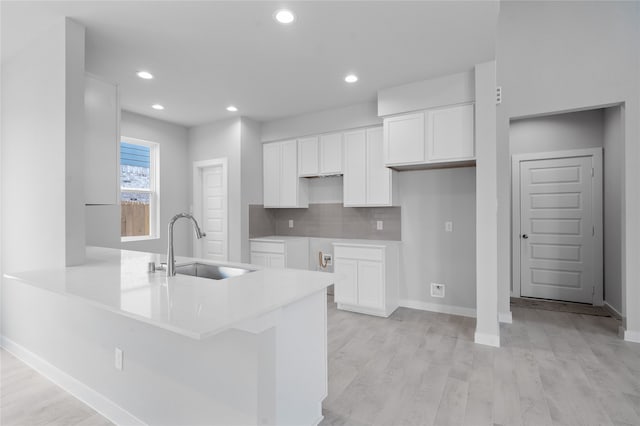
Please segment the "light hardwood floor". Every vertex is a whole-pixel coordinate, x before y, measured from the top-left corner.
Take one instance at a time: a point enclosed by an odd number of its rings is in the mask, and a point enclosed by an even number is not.
[[[627,343],[617,337],[618,320],[610,318],[519,308],[513,308],[514,323],[501,328],[502,348],[491,348],[473,344],[475,319],[399,308],[388,320],[336,310],[334,303],[329,303],[329,395],[324,404],[324,425],[568,425],[640,425],[640,344]],[[2,350],[2,425],[105,425],[109,422]]]
[[[113,425],[111,423],[95,411],[48,380],[6,351],[1,349],[0,406],[0,425],[7,426],[65,425],[92,426]]]

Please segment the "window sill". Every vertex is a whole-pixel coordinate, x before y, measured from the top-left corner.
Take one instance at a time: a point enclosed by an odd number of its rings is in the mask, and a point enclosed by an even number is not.
[[[130,236],[128,237],[121,237],[121,242],[126,243],[126,242],[145,241],[156,240],[161,239],[157,236]]]

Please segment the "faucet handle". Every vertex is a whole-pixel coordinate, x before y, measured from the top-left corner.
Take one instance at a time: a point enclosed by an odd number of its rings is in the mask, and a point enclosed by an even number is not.
[[[158,265],[155,264],[155,262],[148,262],[148,272],[151,273],[158,271],[163,271],[167,269],[166,266],[168,265],[165,263],[161,263]]]

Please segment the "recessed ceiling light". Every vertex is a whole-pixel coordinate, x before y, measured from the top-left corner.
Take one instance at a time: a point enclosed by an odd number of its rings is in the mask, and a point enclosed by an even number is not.
[[[282,9],[277,11],[274,15],[275,19],[279,22],[283,24],[288,24],[292,23],[295,19],[295,15],[290,11],[285,9]]]
[[[344,80],[348,83],[354,83],[358,81],[358,77],[354,74],[350,74],[346,76]]]
[[[237,107],[236,107],[232,105],[229,106],[225,109],[230,112],[236,112],[238,111]]]
[[[153,75],[147,71],[139,71],[138,73],[137,71],[137,76],[143,79],[153,79]]]
[[[155,104],[151,106],[153,107],[152,108],[156,110],[164,110],[164,106],[160,104]]]

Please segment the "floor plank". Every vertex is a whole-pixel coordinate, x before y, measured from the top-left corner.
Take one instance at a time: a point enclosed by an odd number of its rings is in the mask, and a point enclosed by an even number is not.
[[[640,344],[624,342],[616,335],[620,323],[614,318],[513,307],[513,324],[501,324],[501,348],[484,347],[473,343],[475,319],[400,308],[388,319],[340,311],[328,300],[329,394],[323,405],[323,426],[405,425],[640,425]],[[103,417],[47,380],[5,351],[1,351],[2,370],[0,392],[0,424],[9,426],[56,425],[99,426],[112,424]]]

